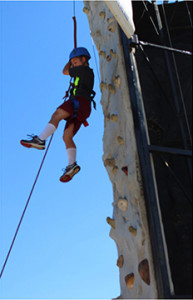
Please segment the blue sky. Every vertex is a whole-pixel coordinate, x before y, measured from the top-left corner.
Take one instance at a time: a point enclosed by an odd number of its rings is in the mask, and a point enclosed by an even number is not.
[[[117,253],[115,242],[109,238],[109,226],[106,222],[106,217],[112,215],[113,207],[112,187],[102,161],[103,149],[102,143],[104,122],[100,100],[99,82],[94,58],[92,58],[91,65],[95,72],[95,84],[97,111],[93,111],[89,120],[90,126],[86,128],[82,128],[75,139],[78,150],[78,162],[83,170],[68,184],[63,184],[58,181],[62,173],[61,169],[65,167],[67,163],[66,151],[62,139],[63,130],[65,123],[61,123],[54,137],[43,168],[2,278],[0,282],[0,299],[82,299],[111,298],[116,297],[120,294],[118,269],[116,265]],[[16,2],[0,1],[0,42],[1,46],[0,61],[1,66],[0,81],[1,89],[0,122],[0,167],[1,171],[0,184],[0,269],[2,266],[41,162],[44,152],[33,149],[27,149],[22,147],[18,141],[30,133],[39,134],[49,120],[56,107],[62,103],[62,99],[68,86],[69,78],[62,74],[63,67],[68,60],[69,54],[73,47],[73,1],[57,2]],[[82,11],[83,3],[79,0],[76,4],[76,14],[78,26],[78,46],[86,46],[93,57],[93,50],[87,18]]]

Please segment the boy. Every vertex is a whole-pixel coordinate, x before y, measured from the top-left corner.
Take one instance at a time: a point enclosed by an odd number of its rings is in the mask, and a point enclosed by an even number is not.
[[[74,79],[74,83],[71,85],[70,96],[68,100],[58,107],[52,116],[51,119],[43,131],[39,136],[33,136],[31,140],[21,140],[22,145],[28,148],[45,149],[45,143],[46,139],[54,133],[58,126],[59,122],[63,119],[67,121],[64,131],[63,139],[66,146],[68,161],[68,165],[65,170],[63,175],[59,178],[61,182],[67,182],[71,180],[73,176],[80,171],[80,166],[77,165],[76,160],[76,146],[73,140],[73,138],[80,128],[82,124],[87,125],[86,119],[90,116],[91,110],[91,102],[93,99],[95,94],[93,90],[94,80],[94,75],[93,71],[89,66],[88,62],[91,57],[87,49],[82,47],[79,47],[72,50],[70,54],[69,61],[66,65],[63,70],[63,75],[70,75]]]

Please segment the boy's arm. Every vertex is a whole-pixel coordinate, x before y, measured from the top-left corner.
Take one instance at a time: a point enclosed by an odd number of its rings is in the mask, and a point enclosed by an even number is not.
[[[69,75],[69,69],[71,64],[70,61],[65,65],[65,66],[63,70],[63,74],[65,75]]]

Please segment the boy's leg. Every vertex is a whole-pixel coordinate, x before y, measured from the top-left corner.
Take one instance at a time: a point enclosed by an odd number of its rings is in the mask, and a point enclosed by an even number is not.
[[[38,136],[40,140],[44,141],[51,135],[55,132],[57,128],[52,124],[50,123],[48,123],[40,135]]]
[[[57,128],[60,121],[69,117],[70,115],[67,111],[61,110],[63,109],[58,108],[52,116],[50,121],[49,122],[46,126],[42,133],[38,136],[41,140],[45,140],[55,132]]]
[[[73,140],[74,132],[74,123],[72,123],[68,126],[69,127],[65,129],[63,137],[64,142],[66,146],[67,153],[68,159],[68,164],[71,165],[76,162],[76,146]]]
[[[70,115],[70,113],[62,109],[58,108],[52,116],[50,121],[46,126],[42,133],[38,136],[34,136],[31,140],[21,140],[21,144],[26,147],[29,148],[34,148],[42,150],[45,149],[45,140],[54,133],[57,128],[60,121],[69,117]]]
[[[74,132],[74,123],[71,123],[65,130],[64,132],[63,139],[65,143],[67,152],[68,160],[68,165],[64,173],[60,178],[60,181],[63,182],[67,182],[71,180],[75,174],[77,174],[80,170],[80,166],[77,165],[76,160],[76,146],[73,140]]]

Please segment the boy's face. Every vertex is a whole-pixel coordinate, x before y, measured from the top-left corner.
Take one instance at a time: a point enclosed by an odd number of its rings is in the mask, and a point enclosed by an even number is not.
[[[76,58],[72,58],[71,61],[71,65],[72,67],[76,67],[80,66],[84,64],[86,60],[85,61],[85,57],[74,57]]]

